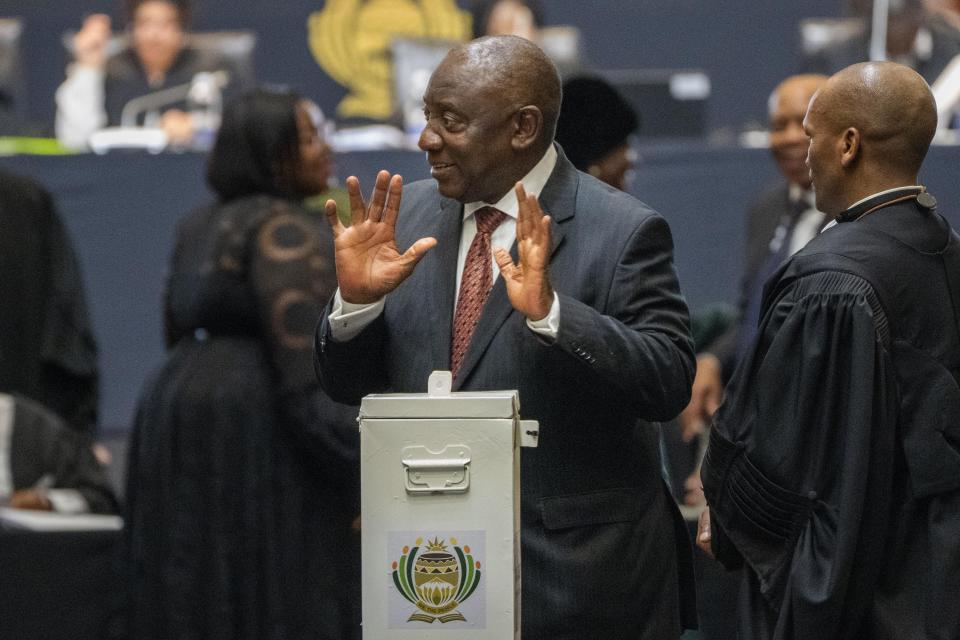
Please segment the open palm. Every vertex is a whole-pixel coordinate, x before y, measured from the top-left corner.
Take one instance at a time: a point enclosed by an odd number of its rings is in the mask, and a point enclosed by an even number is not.
[[[494,256],[506,285],[507,294],[512,306],[531,320],[539,320],[548,315],[553,302],[553,290],[549,280],[549,263],[551,246],[550,231],[550,217],[542,212],[536,196],[526,194],[522,184],[518,182],[515,188],[519,206],[516,231],[518,255],[518,263],[514,263],[509,253],[502,249],[497,249]]]
[[[362,197],[358,180],[355,176],[347,179],[351,216],[351,227],[344,227],[337,214],[336,204],[332,199],[326,202],[325,213],[335,238],[335,256],[338,282],[343,300],[356,304],[366,304],[376,302],[394,289],[408,277],[424,254],[437,243],[433,237],[419,239],[403,253],[396,246],[395,229],[402,194],[402,177],[382,170],[377,176],[371,201],[368,206]]]

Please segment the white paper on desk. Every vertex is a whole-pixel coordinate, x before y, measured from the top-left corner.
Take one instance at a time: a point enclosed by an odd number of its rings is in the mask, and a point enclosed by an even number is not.
[[[64,514],[40,511],[0,507],[0,524],[10,527],[36,531],[92,531],[121,530],[124,522],[120,516],[89,514]]]

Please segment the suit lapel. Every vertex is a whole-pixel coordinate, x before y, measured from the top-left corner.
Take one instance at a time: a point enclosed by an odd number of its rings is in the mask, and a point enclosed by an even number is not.
[[[573,217],[578,181],[576,169],[566,158],[561,148],[557,145],[558,154],[557,163],[551,176],[540,195],[540,203],[543,210],[551,216],[551,257],[555,254],[564,238],[563,222]],[[485,304],[463,362],[453,383],[453,389],[459,389],[486,352],[491,342],[513,310],[507,294],[503,278],[498,276],[493,285],[489,298]],[[518,261],[518,252],[515,240],[510,251],[514,261]],[[448,326],[446,343],[449,352],[450,330]]]

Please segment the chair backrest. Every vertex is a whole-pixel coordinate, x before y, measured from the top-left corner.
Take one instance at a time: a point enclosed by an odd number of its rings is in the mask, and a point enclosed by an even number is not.
[[[855,17],[849,18],[810,18],[802,19],[799,23],[801,54],[806,57],[815,56],[836,43],[846,41],[865,34],[867,30],[867,25],[863,19]]]
[[[186,45],[202,52],[216,52],[230,64],[234,72],[244,80],[251,80],[254,76],[254,63],[253,58],[256,45],[256,35],[251,31],[240,30],[236,31],[191,32],[186,35]],[[119,34],[111,38],[108,44],[108,55],[114,55],[124,50],[128,45],[128,36],[124,34]],[[62,34],[62,44],[67,53],[72,57],[73,53],[73,42],[76,30],[68,30]]]
[[[707,105],[712,89],[709,76],[705,71],[697,69],[618,69],[614,70],[598,70],[598,74],[612,85],[634,109],[640,118],[641,125],[637,137],[642,138],[702,137],[706,135],[707,125]]]

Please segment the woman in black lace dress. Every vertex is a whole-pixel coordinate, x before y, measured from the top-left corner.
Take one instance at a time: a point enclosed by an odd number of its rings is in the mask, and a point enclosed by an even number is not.
[[[179,225],[166,293],[167,363],[148,385],[140,405],[130,453],[127,524],[130,638],[257,640],[348,638],[358,633],[352,602],[358,599],[359,541],[350,524],[359,511],[355,409],[335,404],[319,391],[312,367],[312,337],[317,315],[336,287],[331,234],[325,221],[301,208],[299,201],[326,188],[329,153],[311,118],[310,105],[291,94],[256,91],[228,106],[208,167],[208,181],[220,200],[187,216]]]

